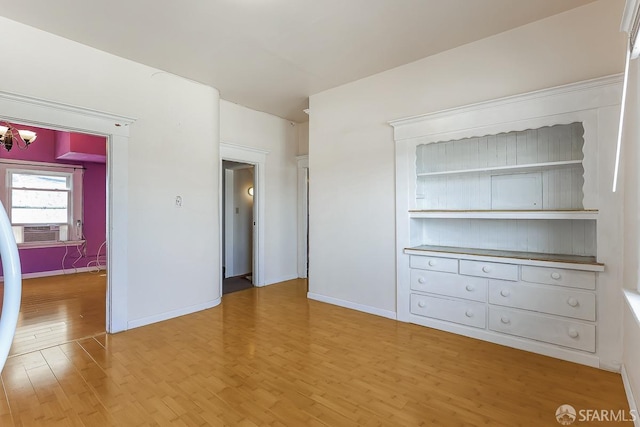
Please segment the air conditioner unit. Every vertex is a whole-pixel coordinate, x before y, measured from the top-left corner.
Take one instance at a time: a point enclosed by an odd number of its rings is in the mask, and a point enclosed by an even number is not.
[[[45,226],[24,226],[23,231],[23,243],[39,242],[60,241],[60,226],[56,225],[47,225]]]

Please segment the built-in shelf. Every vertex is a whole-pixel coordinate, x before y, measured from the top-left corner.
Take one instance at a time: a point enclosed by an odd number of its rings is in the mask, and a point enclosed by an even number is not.
[[[526,164],[489,167],[466,169],[445,171],[417,173],[418,178],[419,177],[451,175],[487,172],[510,172],[531,171],[576,165],[581,165],[583,160],[569,160],[567,161],[560,161]]]
[[[554,219],[563,219],[596,220],[598,217],[598,210],[536,210],[532,211],[510,210],[409,210],[409,218],[436,218],[459,219],[541,219],[545,220]]]
[[[507,262],[517,262],[521,264],[540,266],[557,266],[563,268],[570,268],[591,271],[604,271],[604,264],[597,262],[596,258],[592,256],[583,256],[526,252],[482,249],[458,247],[449,247],[441,246],[422,245],[404,249],[405,254],[440,256],[455,255],[454,258],[488,261],[496,261],[495,258],[502,258]]]

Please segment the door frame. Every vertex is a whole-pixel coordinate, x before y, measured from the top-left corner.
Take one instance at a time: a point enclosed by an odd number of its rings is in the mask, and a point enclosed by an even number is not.
[[[297,210],[298,214],[298,243],[297,247],[298,257],[297,255],[298,263],[297,269],[299,278],[307,278],[308,266],[308,187],[309,165],[309,155],[301,155],[296,157],[298,173],[298,206]]]
[[[110,334],[126,330],[128,322],[128,237],[127,233],[128,221],[128,147],[129,129],[136,119],[127,117],[8,92],[0,91],[0,118],[7,121],[55,130],[85,133],[107,137],[107,210],[106,215],[107,263],[106,330]]]
[[[253,239],[253,284],[257,287],[261,287],[265,285],[265,208],[266,193],[265,189],[266,177],[266,157],[269,152],[261,149],[228,143],[220,141],[220,176],[219,201],[220,223],[219,227],[221,235],[224,233],[222,222],[222,216],[225,214],[222,211],[224,192],[222,186],[222,175],[224,171],[222,164],[224,160],[250,164],[254,166],[254,187],[253,206],[254,216]],[[220,265],[223,265],[222,255],[223,251],[221,237],[220,242]],[[220,268],[221,284],[223,279],[222,267]]]

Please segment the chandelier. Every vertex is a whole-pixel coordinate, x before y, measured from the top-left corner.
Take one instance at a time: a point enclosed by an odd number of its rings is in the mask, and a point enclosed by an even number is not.
[[[22,149],[26,149],[33,142],[34,142],[37,136],[35,132],[27,130],[19,130],[9,123],[5,122],[0,122],[0,145],[8,151],[10,151],[14,145]]]

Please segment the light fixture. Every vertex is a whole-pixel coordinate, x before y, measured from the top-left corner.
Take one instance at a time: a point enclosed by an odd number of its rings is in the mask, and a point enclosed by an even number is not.
[[[249,187],[247,191],[249,195],[253,197],[254,193],[254,189],[253,187]]]
[[[0,122],[0,145],[8,151],[15,145],[22,149],[26,149],[30,144],[36,140],[37,136],[35,132],[27,130],[18,130],[10,124],[6,122]]]

